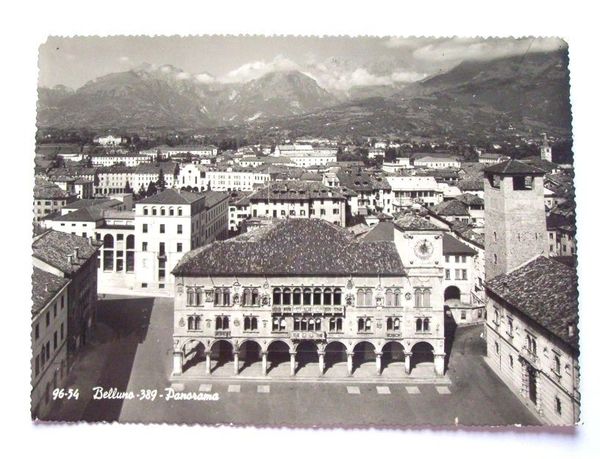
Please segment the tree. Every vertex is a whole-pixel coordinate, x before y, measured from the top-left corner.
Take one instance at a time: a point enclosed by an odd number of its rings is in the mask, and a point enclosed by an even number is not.
[[[162,168],[159,169],[159,174],[157,182],[157,186],[161,191],[165,189],[166,184],[165,182],[164,173]]]
[[[133,193],[133,189],[132,189],[128,180],[127,180],[125,185],[124,192],[127,193]]]
[[[176,163],[175,166],[174,172],[174,176],[176,179],[179,175],[180,171],[179,163]]]
[[[152,181],[150,181],[146,192],[146,196],[150,196],[156,194],[157,192],[157,188],[154,182]]]
[[[93,183],[94,187],[98,187],[100,184],[100,182],[99,177],[97,172],[94,172]]]
[[[140,190],[139,188],[138,195],[141,200],[147,196],[147,193],[144,186],[145,185],[141,185]]]

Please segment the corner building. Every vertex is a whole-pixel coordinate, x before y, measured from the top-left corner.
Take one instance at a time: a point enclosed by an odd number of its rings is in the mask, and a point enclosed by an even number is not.
[[[444,374],[443,262],[442,231],[425,220],[399,221],[393,225],[391,240],[358,240],[347,230],[321,219],[290,219],[226,241],[217,242],[186,254],[175,268],[176,290],[174,308],[174,377],[196,370],[210,375],[215,369],[233,361],[232,373],[237,374],[251,362],[262,362],[262,374],[266,375],[276,366],[288,367],[290,377],[309,362],[318,363],[319,374],[326,374],[335,364],[345,370],[343,374],[352,375],[360,366],[362,374],[389,376],[388,367],[393,366],[403,374],[412,372],[433,377]]]

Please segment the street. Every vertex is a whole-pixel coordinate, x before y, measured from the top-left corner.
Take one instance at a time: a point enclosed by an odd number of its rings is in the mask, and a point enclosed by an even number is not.
[[[523,424],[539,425],[538,421],[508,388],[494,374],[483,361],[484,343],[480,337],[482,326],[458,328],[450,352],[448,374],[451,384],[409,383],[390,383],[385,380],[359,383],[350,378],[346,381],[325,383],[245,380],[240,378],[189,380],[172,386],[178,392],[218,394],[218,400],[165,400],[166,388],[171,387],[172,303],[171,299],[106,299],[99,302],[97,342],[80,355],[69,376],[69,387],[78,387],[82,397],[78,400],[62,401],[49,418],[53,420],[74,421],[81,420],[96,421],[148,422],[296,426],[341,426],[366,427],[372,425],[392,427],[422,425],[452,426],[456,424],[470,426]],[[140,394],[142,390],[158,390],[154,400],[128,399],[92,400],[92,390],[95,386]]]

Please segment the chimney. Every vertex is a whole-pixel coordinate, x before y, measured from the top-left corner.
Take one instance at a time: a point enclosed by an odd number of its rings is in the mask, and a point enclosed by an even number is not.
[[[79,247],[75,247],[74,249],[73,256],[76,262],[78,260],[79,256]]]
[[[69,265],[73,264],[73,256],[74,255],[70,254],[68,255],[67,256],[67,261]]]

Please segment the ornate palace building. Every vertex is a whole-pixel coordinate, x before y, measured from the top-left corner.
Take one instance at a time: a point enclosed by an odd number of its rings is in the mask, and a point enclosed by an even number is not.
[[[404,375],[419,365],[419,374],[443,375],[445,370],[443,302],[443,261],[442,230],[421,217],[410,215],[393,223],[391,240],[373,240],[357,239],[345,229],[321,219],[289,219],[225,241],[219,241],[187,253],[174,269],[176,292],[174,307],[174,378],[194,369],[211,374],[215,368],[234,362],[232,372],[236,375],[249,361],[262,362],[262,375],[267,375],[277,366],[289,367],[289,376],[309,362],[318,363],[319,374],[325,374],[335,363],[350,375],[365,363],[376,374],[386,375],[386,369],[393,363]]]

